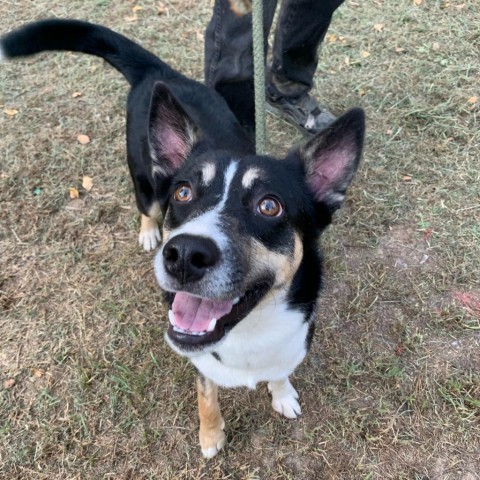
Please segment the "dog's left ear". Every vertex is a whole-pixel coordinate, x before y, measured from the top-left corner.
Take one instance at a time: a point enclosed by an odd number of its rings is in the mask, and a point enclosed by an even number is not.
[[[298,152],[304,163],[306,175],[306,182],[316,201],[330,214],[340,207],[345,197],[346,191],[359,165],[363,144],[365,128],[365,116],[362,109],[356,108],[350,110],[300,148]]]
[[[166,85],[159,81],[154,87],[150,106],[149,133],[149,143],[154,169],[154,174],[168,177],[174,174],[177,169],[181,167],[198,140],[197,128],[183,108]]]

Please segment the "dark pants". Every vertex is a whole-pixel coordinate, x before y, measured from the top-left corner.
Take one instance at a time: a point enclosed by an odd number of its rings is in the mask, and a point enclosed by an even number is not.
[[[283,96],[297,98],[307,93],[312,87],[314,74],[318,63],[317,52],[330,24],[334,12],[345,0],[284,0],[281,6],[272,53],[272,63],[267,73],[267,95],[274,97]],[[242,123],[249,124],[254,117],[253,64],[252,50],[251,13],[240,18],[232,12],[228,0],[215,0],[214,12],[205,34],[205,82],[224,96],[233,111]],[[274,16],[277,0],[264,0],[264,24],[265,52],[267,49],[267,40]]]

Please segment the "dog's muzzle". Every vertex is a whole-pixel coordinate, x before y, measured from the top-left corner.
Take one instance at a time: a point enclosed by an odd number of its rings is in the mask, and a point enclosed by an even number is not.
[[[167,333],[167,340],[180,353],[200,351],[219,342],[229,330],[249,314],[249,313],[272,287],[274,278],[269,275],[261,277],[247,284],[234,282],[229,268],[225,266],[225,254],[213,239],[203,236],[182,233],[171,237],[158,253],[155,262],[156,273],[160,286],[170,293],[169,327]]]

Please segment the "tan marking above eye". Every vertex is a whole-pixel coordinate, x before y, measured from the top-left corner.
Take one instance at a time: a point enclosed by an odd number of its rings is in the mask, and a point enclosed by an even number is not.
[[[182,203],[191,201],[193,194],[192,189],[189,184],[184,184],[177,187],[177,188],[174,193],[174,199],[179,202],[183,202]]]
[[[260,200],[257,206],[257,210],[263,215],[269,217],[276,217],[282,214],[283,210],[282,206],[278,200],[274,197],[270,196],[266,196]]]

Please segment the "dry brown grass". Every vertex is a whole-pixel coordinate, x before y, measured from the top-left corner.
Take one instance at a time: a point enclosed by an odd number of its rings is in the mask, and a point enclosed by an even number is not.
[[[326,260],[327,286],[312,351],[295,376],[304,414],[296,423],[278,417],[270,408],[266,387],[223,391],[221,398],[229,444],[213,461],[203,461],[198,447],[194,370],[165,346],[162,336],[166,318],[152,270],[152,256],[136,247],[138,220],[124,156],[124,105],[127,83],[99,59],[71,54],[49,54],[0,66],[0,478],[45,479],[454,479],[480,479],[480,288],[479,103],[467,102],[479,93],[480,8],[477,0],[412,2],[372,0],[346,3],[338,12],[322,52],[316,94],[338,112],[357,104],[367,109],[369,130],[364,162],[347,205],[323,240]],[[143,0],[134,22],[130,1],[0,1],[2,31],[45,16],[76,17],[105,24],[139,41],[183,72],[196,78],[202,78],[202,35],[211,7],[210,2],[167,1],[167,14],[157,16],[158,2]],[[271,150],[283,151],[298,138],[292,129],[270,119]],[[92,176],[95,186],[90,193],[80,188],[83,175]],[[90,135],[92,142],[84,147],[75,141],[79,133]],[[73,201],[67,196],[70,186],[80,189],[80,199]],[[20,110],[13,118],[2,112],[6,107]]]

